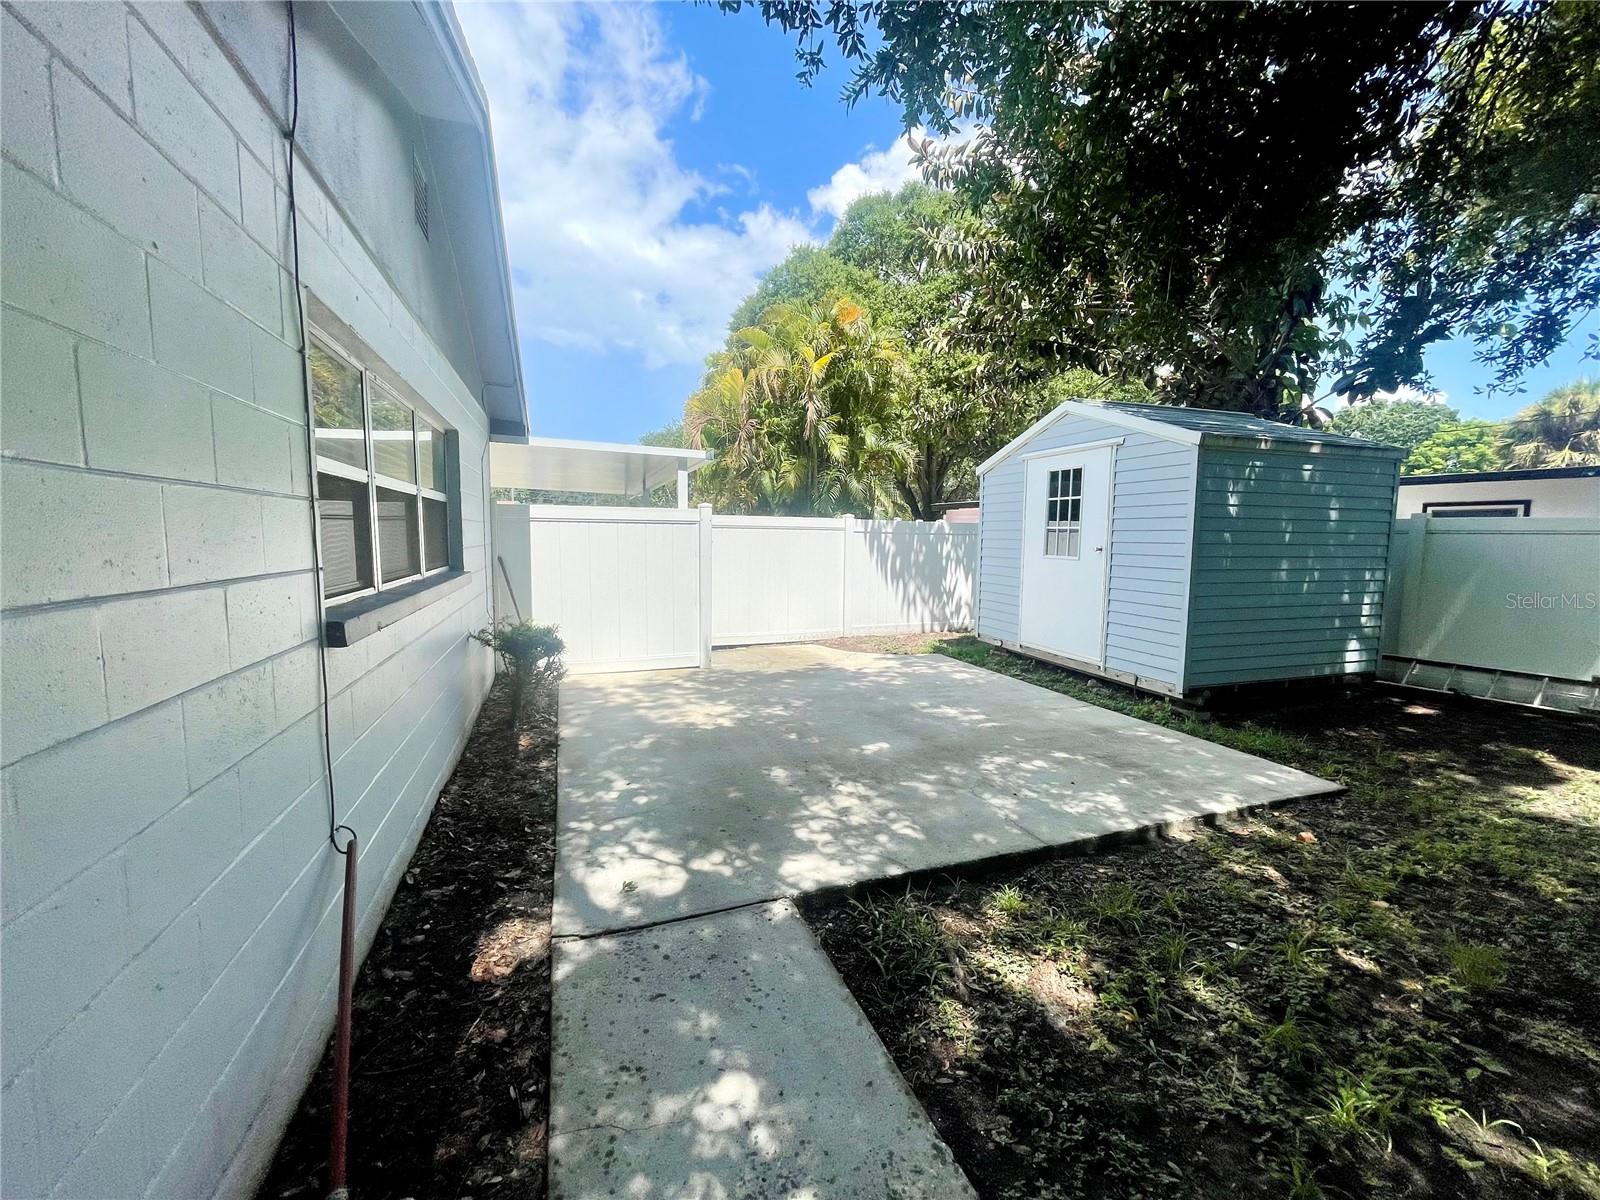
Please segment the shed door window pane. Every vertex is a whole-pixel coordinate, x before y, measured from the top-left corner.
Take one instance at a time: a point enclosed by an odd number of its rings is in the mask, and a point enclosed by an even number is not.
[[[380,487],[376,491],[379,557],[382,580],[386,583],[420,573],[416,497]]]
[[[381,387],[373,387],[371,394],[371,408],[374,468],[378,474],[409,483],[416,483],[412,410]]]
[[[447,491],[445,447],[445,436],[442,431],[434,428],[419,417],[417,423],[419,478],[421,486],[441,493]]]
[[[359,469],[366,469],[367,462],[362,400],[362,377],[360,371],[312,338],[309,351],[311,384],[316,422],[315,448],[317,455]]]
[[[430,571],[449,565],[448,504],[444,501],[425,498],[421,501],[423,525],[424,569]]]
[[[1048,556],[1077,558],[1081,547],[1081,507],[1082,467],[1060,469],[1049,472],[1044,554]]]
[[[327,474],[318,474],[318,519],[325,594],[331,597],[372,587],[370,515],[367,486],[362,483]]]

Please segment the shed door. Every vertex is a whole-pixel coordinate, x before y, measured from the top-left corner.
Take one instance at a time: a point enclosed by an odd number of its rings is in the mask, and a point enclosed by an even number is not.
[[[1109,556],[1109,503],[1112,451],[1110,447],[1055,452],[1027,460],[1019,640],[1022,644],[1095,665],[1102,665],[1107,563]]]

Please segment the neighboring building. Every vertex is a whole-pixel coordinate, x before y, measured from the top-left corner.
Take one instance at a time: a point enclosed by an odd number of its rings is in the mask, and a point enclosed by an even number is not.
[[[491,656],[467,636],[490,620],[488,439],[527,435],[485,100],[450,10],[429,4],[295,3],[299,153],[291,176],[284,135],[293,109],[286,5],[7,3],[3,13],[3,553],[3,878],[0,1191],[8,1198],[249,1195],[322,1050],[334,1013],[342,861],[330,841],[329,761],[336,819],[360,834],[360,948],[365,952],[491,682]],[[313,487],[319,492],[322,586],[314,572]],[[318,427],[309,453],[306,387],[314,389]],[[298,265],[290,225],[290,182],[297,202]],[[336,646],[319,662],[319,625]]]
[[[941,520],[954,524],[976,524],[980,518],[980,505],[974,501],[948,502],[935,506],[939,512]]]
[[[1404,476],[1398,481],[1397,516],[1404,517],[1425,513],[1434,517],[1600,517],[1600,465],[1578,467]]]
[[[1376,667],[1400,451],[1366,441],[1268,422],[1242,414],[1156,405],[1066,401],[979,467],[981,502],[977,632],[982,639],[1158,693],[1187,696],[1218,687],[1271,681],[1373,674]]]

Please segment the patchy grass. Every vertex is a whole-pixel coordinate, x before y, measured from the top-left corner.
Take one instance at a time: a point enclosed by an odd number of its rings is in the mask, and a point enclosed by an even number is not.
[[[832,957],[982,1196],[996,1200],[1077,1197],[1379,1197],[1600,1196],[1600,744],[1595,725],[1498,706],[1381,689],[1248,713],[1199,715],[958,637],[937,647],[959,659],[1344,783],[1347,794],[1103,854],[827,903],[809,913]]]

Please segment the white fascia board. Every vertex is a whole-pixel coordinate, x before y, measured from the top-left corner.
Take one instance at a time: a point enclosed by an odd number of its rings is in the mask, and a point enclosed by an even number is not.
[[[1198,446],[1203,436],[1200,431],[1188,429],[1114,410],[1093,402],[1066,400],[981,464],[976,471],[981,476],[1011,457],[1021,446],[1067,416],[1078,416],[1142,432],[1161,439],[1182,444]]]

